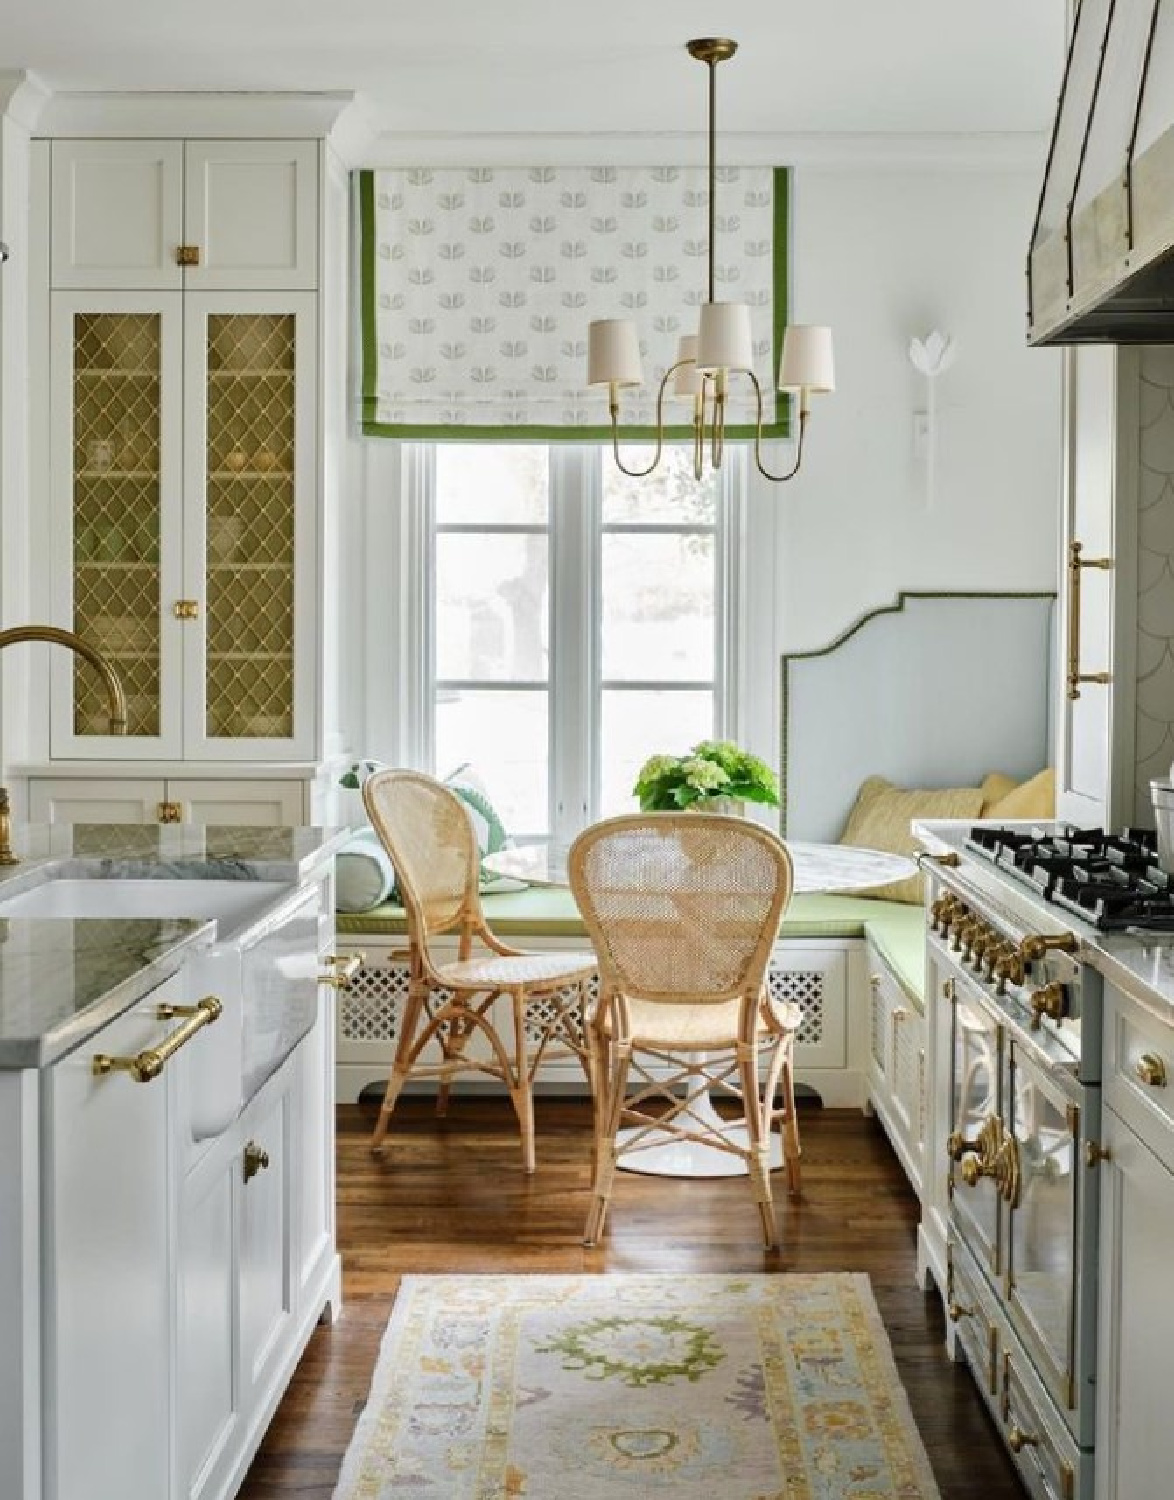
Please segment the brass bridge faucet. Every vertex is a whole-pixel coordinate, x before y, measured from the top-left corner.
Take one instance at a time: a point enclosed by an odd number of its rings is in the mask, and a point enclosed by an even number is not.
[[[125,735],[127,726],[125,697],[121,683],[112,666],[98,650],[69,630],[53,626],[29,625],[0,630],[0,649],[22,642],[43,642],[64,646],[95,667],[102,675],[107,690],[109,729],[112,734]],[[11,824],[9,792],[0,785],[0,867],[20,863],[11,846]]]

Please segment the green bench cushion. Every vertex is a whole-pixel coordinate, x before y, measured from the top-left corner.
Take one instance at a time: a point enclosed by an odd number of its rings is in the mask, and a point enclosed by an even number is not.
[[[792,899],[780,929],[784,938],[868,938],[910,994],[921,999],[924,982],[924,913],[920,907],[868,898],[820,895],[797,895]],[[484,910],[491,927],[503,937],[568,937],[585,939],[585,928],[568,888],[531,887],[523,891],[483,897]],[[355,936],[401,936],[406,932],[403,908],[389,901],[365,913],[337,914],[337,932]]]

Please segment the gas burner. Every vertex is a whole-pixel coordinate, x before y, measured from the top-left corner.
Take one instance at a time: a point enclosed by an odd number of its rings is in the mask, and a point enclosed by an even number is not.
[[[1048,900],[1107,931],[1139,926],[1158,931],[1174,931],[1174,881],[1157,864],[1156,835],[1152,830],[1127,828],[1119,834],[1058,824],[1055,828],[981,826],[973,828],[965,846],[1028,884]]]

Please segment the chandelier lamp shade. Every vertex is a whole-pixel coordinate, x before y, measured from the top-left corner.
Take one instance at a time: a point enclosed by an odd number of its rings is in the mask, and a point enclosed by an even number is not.
[[[615,464],[629,477],[640,478],[652,473],[662,458],[665,440],[664,408],[667,399],[692,405],[694,472],[701,479],[707,448],[713,468],[721,467],[732,378],[749,380],[754,392],[756,415],[754,454],[757,470],[771,482],[784,482],[799,473],[811,396],[835,390],[831,330],[821,325],[788,325],[784,332],[777,386],[797,399],[799,423],[793,468],[779,475],[768,470],[762,456],[764,405],[761,384],[754,372],[754,344],[749,304],[715,300],[716,202],[716,66],[734,55],[738,43],[725,38],[704,38],[686,43],[689,54],[709,68],[707,299],[701,304],[696,334],[681,337],[675,362],[667,369],[659,385],[656,406],[656,448],[649,466],[632,470],[622,462],[619,443],[620,391],[643,383],[639,333],[633,319],[612,317],[589,323],[587,385],[607,387]]]

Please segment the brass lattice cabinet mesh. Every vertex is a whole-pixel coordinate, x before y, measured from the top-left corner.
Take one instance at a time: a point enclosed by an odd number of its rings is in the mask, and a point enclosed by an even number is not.
[[[160,728],[159,556],[161,513],[160,429],[161,321],[159,314],[80,313],[74,321],[73,408],[73,518],[74,630],[112,661],[127,695],[128,735],[156,736]],[[77,662],[74,669],[74,733],[108,734],[107,702],[102,680],[91,667]]]
[[[206,586],[208,645],[206,691],[208,734],[217,737],[291,737],[293,726],[295,443],[295,320],[293,314],[248,314],[210,315],[207,336],[207,547]]]

